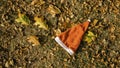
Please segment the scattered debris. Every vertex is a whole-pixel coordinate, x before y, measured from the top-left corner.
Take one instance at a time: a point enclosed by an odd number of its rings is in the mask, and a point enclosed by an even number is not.
[[[48,30],[48,24],[47,26],[46,22],[43,17],[39,17],[37,16],[35,17],[34,18],[35,22],[34,25],[38,25],[39,27],[40,28],[44,28],[42,29]]]
[[[34,36],[28,36],[27,39],[29,43],[32,43],[32,46],[40,45],[40,43],[38,39],[38,37]]]
[[[18,14],[18,18],[14,20],[17,22],[19,22],[24,25],[29,25],[30,24],[30,20],[29,19],[26,15],[19,12]]]

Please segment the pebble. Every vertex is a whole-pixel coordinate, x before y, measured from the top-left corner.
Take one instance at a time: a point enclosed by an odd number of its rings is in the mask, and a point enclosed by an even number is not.
[[[65,63],[67,60],[68,59],[64,59]]]

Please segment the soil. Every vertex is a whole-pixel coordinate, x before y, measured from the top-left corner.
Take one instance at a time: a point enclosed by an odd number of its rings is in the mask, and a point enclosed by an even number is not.
[[[120,1],[118,0],[43,0],[0,0],[0,68],[120,68]],[[67,25],[81,23],[87,20],[87,19],[91,19],[91,22],[87,31],[92,31],[96,36],[95,40],[94,40],[90,43],[88,43],[84,41],[81,42],[80,46],[75,54],[76,55],[71,56],[62,48],[56,43],[54,39],[56,36],[55,30],[59,30],[62,32],[66,30],[66,29],[70,27]],[[36,16],[43,16],[45,19],[49,29],[45,30],[34,25],[33,24],[35,15]],[[31,20],[30,24],[28,26],[24,25],[21,24],[15,21],[16,18],[18,18],[18,10],[22,11],[21,12],[21,13],[25,13],[27,17]],[[27,37],[30,36],[35,36],[39,39],[40,45],[32,46],[32,44],[28,42]],[[56,8],[60,10],[57,14],[57,10],[54,14],[50,12],[46,9],[49,8],[49,5],[55,6]],[[98,20],[98,22],[94,22],[94,20]]]

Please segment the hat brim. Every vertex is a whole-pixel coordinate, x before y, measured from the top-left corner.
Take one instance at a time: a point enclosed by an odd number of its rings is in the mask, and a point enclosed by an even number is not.
[[[56,36],[55,41],[63,48],[71,55],[75,54],[74,53],[74,51],[66,46],[61,40],[58,36],[57,38]]]

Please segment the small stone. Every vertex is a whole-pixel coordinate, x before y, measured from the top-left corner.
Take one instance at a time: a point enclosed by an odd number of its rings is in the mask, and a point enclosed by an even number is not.
[[[96,18],[93,22],[92,26],[95,26],[98,22],[98,20]]]
[[[111,26],[110,31],[113,32],[114,32],[115,28],[114,26]]]
[[[61,3],[64,3],[65,0],[61,0]]]
[[[111,51],[110,54],[111,57],[115,55],[117,53],[115,51]]]
[[[32,5],[38,4],[41,5],[45,3],[45,1],[41,0],[34,0],[31,2],[31,6]]]
[[[3,68],[1,65],[0,68]]]
[[[40,45],[40,43],[38,39],[38,37],[34,36],[28,36],[27,39],[30,44],[31,42],[33,46]]]
[[[114,64],[110,64],[111,68],[114,68]]]
[[[99,1],[99,6],[102,6],[102,1]]]
[[[91,62],[93,63],[94,62],[94,58],[92,58]]]
[[[4,24],[0,24],[0,26],[4,27],[5,25]]]
[[[9,68],[7,67],[9,67],[9,62],[8,61],[5,63],[5,67]]]
[[[107,59],[110,63],[111,58],[108,57]]]
[[[60,9],[57,7],[52,5],[48,5],[50,6],[47,8],[48,11],[53,17],[57,14],[61,13]]]
[[[10,61],[9,62],[10,65],[14,65],[14,61],[12,60]]]
[[[67,59],[64,59],[64,61],[67,61]]]
[[[54,30],[55,35],[58,36],[61,32],[61,30],[59,29],[55,29],[57,30]]]

